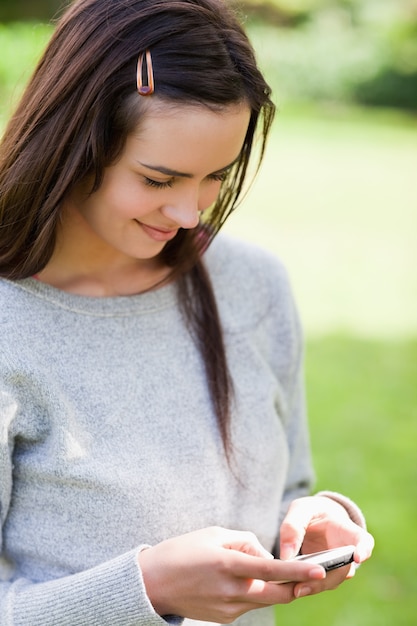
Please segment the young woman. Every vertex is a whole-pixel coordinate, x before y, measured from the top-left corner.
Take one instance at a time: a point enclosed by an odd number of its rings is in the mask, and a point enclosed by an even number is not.
[[[303,399],[301,334],[286,275],[279,261],[254,247],[221,235],[214,237],[243,192],[253,146],[261,159],[274,111],[269,89],[258,69],[249,43],[230,8],[219,0],[78,0],[65,12],[4,135],[0,159],[0,490],[1,536],[0,617],[3,626],[122,626],[212,623],[273,626],[273,605],[334,588],[354,573],[349,565],[326,575],[322,567],[288,560],[297,554],[353,543],[356,564],[370,557],[373,542],[360,511],[348,498],[329,492],[309,496],[313,480]]]

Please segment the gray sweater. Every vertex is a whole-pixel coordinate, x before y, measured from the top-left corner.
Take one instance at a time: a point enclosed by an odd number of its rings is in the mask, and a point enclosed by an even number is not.
[[[131,297],[95,298],[71,295],[32,279],[13,282],[0,279],[0,486],[1,540],[0,577],[0,623],[4,626],[157,626],[182,620],[157,616],[146,595],[137,561],[139,547],[210,525],[253,531],[267,549],[274,550],[281,520],[291,500],[311,490],[312,473],[304,406],[302,376],[302,345],[299,325],[285,271],[278,260],[257,248],[220,235],[205,256],[217,297],[224,330],[228,359],[236,392],[232,416],[233,472],[227,467],[206,384],[203,363],[179,312],[175,284],[147,293]],[[241,617],[235,624],[250,626],[273,626],[273,610],[267,609]]]

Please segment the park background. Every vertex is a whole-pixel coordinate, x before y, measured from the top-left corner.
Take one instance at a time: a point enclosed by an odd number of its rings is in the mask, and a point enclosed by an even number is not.
[[[362,566],[354,579],[335,591],[277,608],[277,624],[288,626],[324,623],[328,626],[409,626],[417,624],[417,255],[417,0],[250,0],[237,3],[273,91],[278,113],[262,170],[253,188],[225,228],[270,249],[282,258],[289,271],[305,329],[307,393],[318,488],[334,489],[350,496],[362,506],[377,543],[373,559]],[[4,123],[53,28],[48,23],[62,4],[59,0],[0,0],[0,129]]]

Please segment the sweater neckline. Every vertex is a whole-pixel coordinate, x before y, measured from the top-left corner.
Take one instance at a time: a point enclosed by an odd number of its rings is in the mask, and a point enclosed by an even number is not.
[[[156,289],[138,294],[123,296],[110,296],[98,297],[73,294],[54,287],[35,278],[28,278],[14,281],[6,281],[35,297],[45,301],[54,306],[76,312],[99,316],[116,315],[123,315],[147,313],[176,305],[176,287],[174,283],[167,284]]]

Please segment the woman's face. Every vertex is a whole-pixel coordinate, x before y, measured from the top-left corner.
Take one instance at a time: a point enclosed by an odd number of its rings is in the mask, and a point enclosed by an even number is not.
[[[119,160],[105,170],[103,181],[99,189],[91,195],[83,194],[79,191],[74,194],[69,206],[79,214],[78,225],[83,231],[79,240],[95,255],[103,253],[106,258],[141,260],[152,259],[158,255],[169,240],[173,239],[180,228],[189,229],[197,226],[200,212],[205,210],[215,201],[225,174],[240,154],[250,118],[250,109],[245,105],[236,105],[214,112],[202,106],[175,106],[156,101],[150,103],[139,128],[129,136]]]

